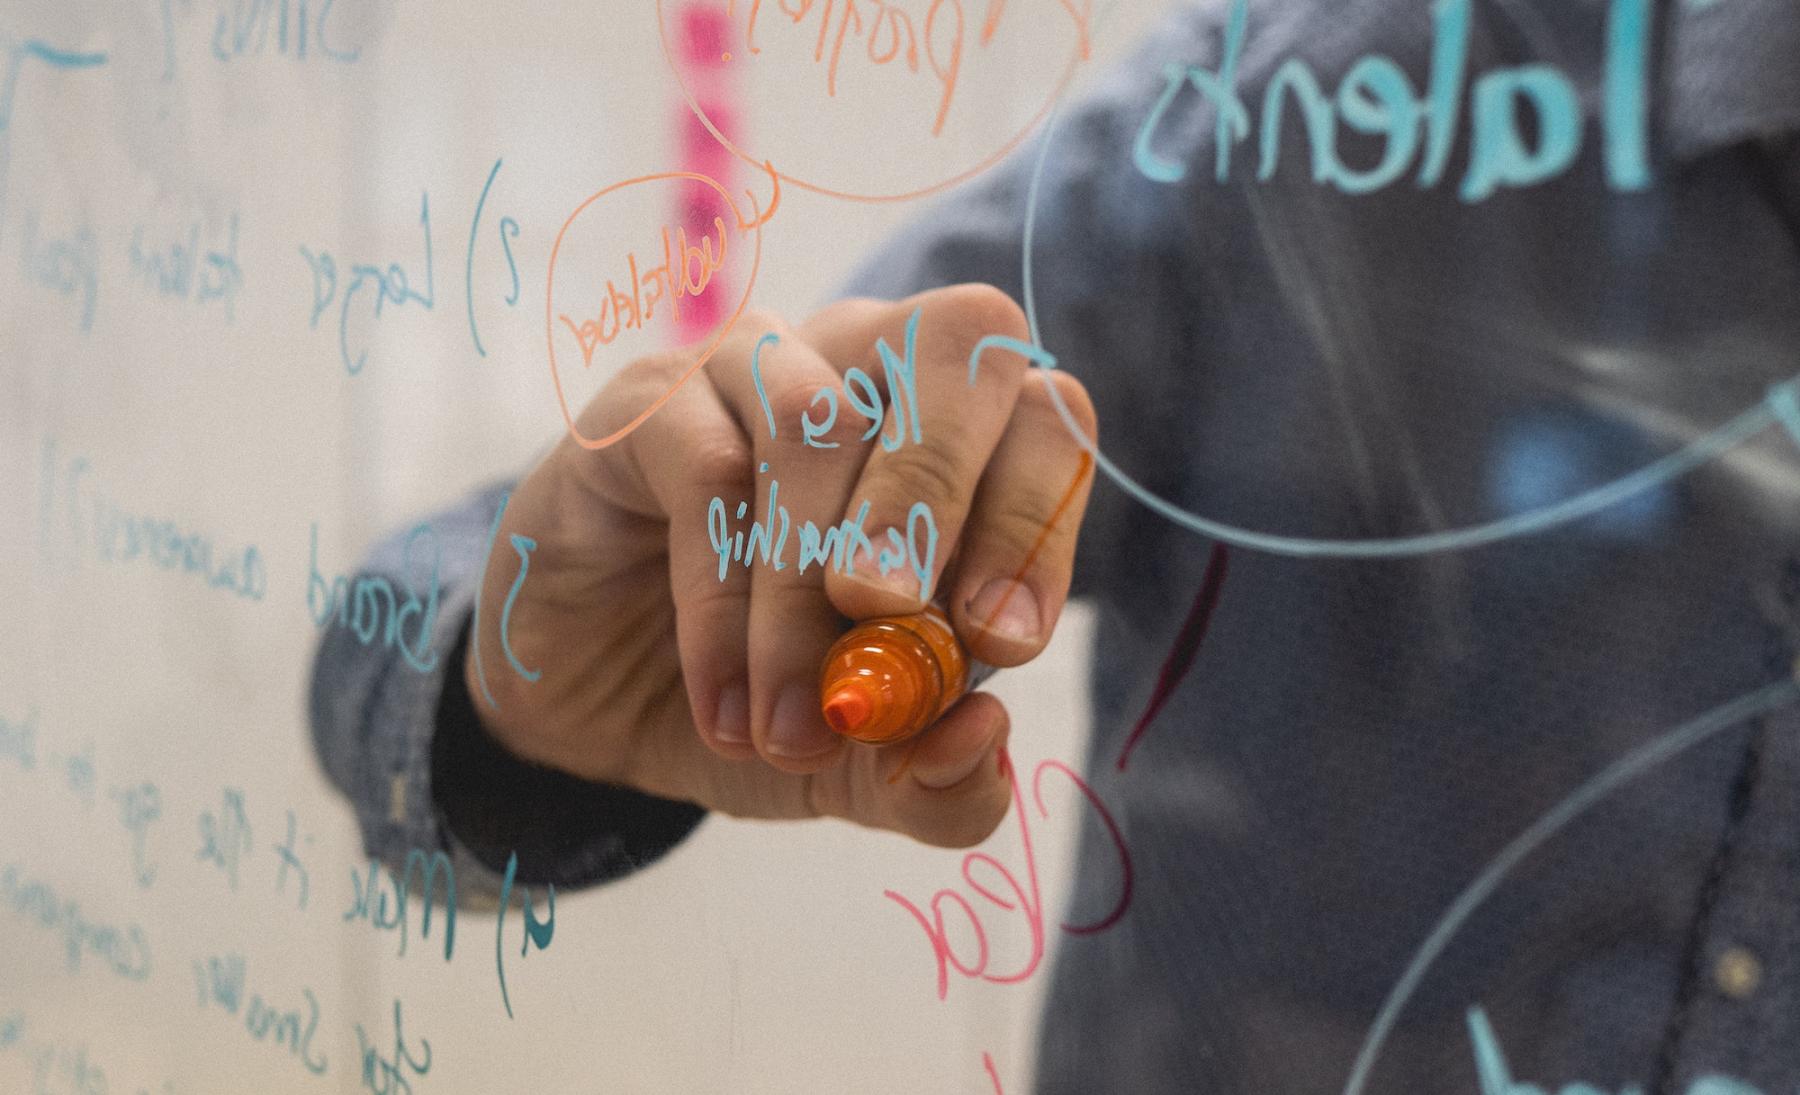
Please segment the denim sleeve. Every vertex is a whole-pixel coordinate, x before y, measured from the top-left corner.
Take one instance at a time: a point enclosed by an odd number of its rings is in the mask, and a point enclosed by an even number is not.
[[[508,862],[516,855],[515,882],[578,887],[615,879],[657,858],[691,832],[705,814],[701,808],[581,779],[515,758],[483,729],[460,671],[491,529],[509,487],[491,487],[379,544],[343,591],[343,604],[353,605],[357,583],[384,581],[396,590],[419,589],[425,543],[436,543],[434,596],[418,606],[419,633],[400,627],[397,644],[363,640],[352,619],[329,619],[313,665],[309,717],[316,750],[331,781],[353,804],[368,854],[399,870],[411,850],[446,853],[455,867],[458,895],[476,900],[499,893]],[[323,586],[320,599],[335,612],[339,591]]]

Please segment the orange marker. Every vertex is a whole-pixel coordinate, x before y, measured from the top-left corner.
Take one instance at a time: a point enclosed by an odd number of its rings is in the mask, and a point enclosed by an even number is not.
[[[991,668],[969,658],[956,637],[945,613],[934,604],[920,614],[872,619],[852,627],[830,648],[821,670],[820,691],[822,712],[829,727],[843,736],[868,744],[890,744],[915,736],[942,716],[962,695],[992,672]]]

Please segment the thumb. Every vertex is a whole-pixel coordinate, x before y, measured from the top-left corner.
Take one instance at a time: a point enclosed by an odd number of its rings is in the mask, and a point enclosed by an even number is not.
[[[1002,758],[1011,725],[1003,704],[992,694],[977,692],[967,695],[919,738],[882,749],[881,763],[863,769],[875,783],[864,800],[879,803],[879,817],[872,822],[940,847],[968,847],[985,840],[1005,818],[1013,789]]]

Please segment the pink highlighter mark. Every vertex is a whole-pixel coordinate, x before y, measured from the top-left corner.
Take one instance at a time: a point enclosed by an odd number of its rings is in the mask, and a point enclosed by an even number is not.
[[[1190,670],[1196,659],[1218,603],[1227,570],[1228,553],[1224,543],[1214,542],[1198,593],[1161,668],[1149,702],[1124,743],[1116,763],[1117,769],[1122,772],[1126,769],[1129,757],[1144,733]]]
[[[728,140],[741,130],[740,100],[730,65],[731,16],[711,3],[685,3],[678,13],[681,46],[678,64],[682,80],[692,88],[701,105]],[[680,171],[708,177],[719,184],[718,189],[693,182],[678,188],[676,222],[692,233],[703,230],[717,217],[729,222],[734,215],[722,195],[733,190],[733,154],[712,135],[690,108],[685,97],[677,97],[675,133],[680,134]],[[696,299],[677,319],[676,342],[685,345],[703,338],[722,321],[728,308],[726,286],[717,294]]]

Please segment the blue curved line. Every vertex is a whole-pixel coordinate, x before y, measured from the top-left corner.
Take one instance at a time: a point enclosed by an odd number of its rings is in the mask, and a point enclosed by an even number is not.
[[[1343,1095],[1360,1095],[1392,1025],[1430,967],[1462,925],[1516,865],[1571,822],[1608,795],[1684,751],[1745,720],[1759,716],[1800,697],[1800,688],[1794,680],[1781,680],[1735,699],[1674,729],[1613,762],[1548,811],[1501,850],[1459,895],[1423,942],[1381,1008],[1358,1055]]]
[[[479,336],[473,305],[473,276],[472,272],[473,258],[479,224],[487,196],[504,159],[497,158],[483,187],[472,220],[465,269],[466,300],[468,319],[472,337],[479,355],[483,357],[487,356]]]
[[[1762,403],[1679,450],[1617,480],[1547,506],[1480,525],[1450,531],[1387,539],[1333,540],[1260,533],[1197,516],[1170,503],[1145,488],[1106,457],[1075,421],[1054,385],[1044,376],[1045,387],[1059,416],[1080,445],[1093,456],[1096,463],[1122,490],[1174,523],[1208,537],[1248,549],[1302,558],[1395,558],[1461,550],[1538,533],[1586,517],[1674,479],[1711,460],[1767,428],[1777,415]]]
[[[1305,558],[1394,558],[1462,550],[1537,533],[1583,518],[1675,479],[1727,451],[1777,422],[1784,424],[1800,446],[1800,402],[1792,380],[1772,388],[1766,398],[1727,423],[1637,471],[1557,503],[1476,526],[1428,534],[1381,539],[1324,539],[1263,533],[1205,518],[1179,507],[1148,490],[1111,461],[1073,419],[1054,386],[1043,376],[1050,398],[1071,435],[1093,457],[1098,468],[1134,499],[1172,522],[1204,536],[1246,549]],[[1038,205],[1044,166],[1056,133],[1060,103],[1047,120],[1027,191],[1022,240],[1022,278],[1023,304],[1032,343],[1045,353],[1035,305],[1033,261]]]
[[[502,519],[510,499],[511,491],[502,494],[490,531],[488,546],[477,582],[470,644],[470,648],[474,661],[477,679],[484,697],[489,705],[497,710],[499,706],[489,687],[481,655],[481,612],[482,592],[485,588],[485,578]]]
[[[509,539],[520,558],[520,569],[503,604],[500,626],[503,651],[511,667],[528,682],[534,683],[541,678],[542,670],[527,670],[517,657],[510,645],[510,615],[517,597],[527,577],[529,565],[529,555],[537,546],[535,539],[515,533]]]
[[[1057,363],[1055,357],[1039,346],[1002,335],[987,335],[977,342],[970,355],[968,385],[973,387],[976,382],[980,357],[987,349],[994,348],[1008,350],[1019,354],[1035,365],[1047,369],[1054,369]]]
[[[22,44],[22,51],[55,67],[69,69],[101,66],[107,63],[108,55],[104,52],[78,52],[60,49],[49,45],[41,40],[31,39]]]

